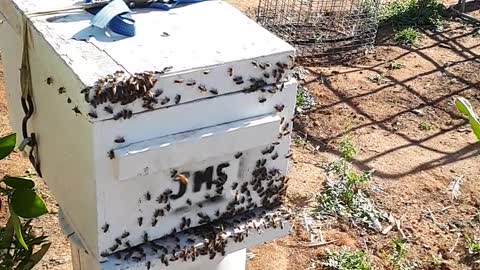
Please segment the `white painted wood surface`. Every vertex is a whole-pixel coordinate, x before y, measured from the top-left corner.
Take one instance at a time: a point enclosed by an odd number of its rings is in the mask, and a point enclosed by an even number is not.
[[[290,136],[297,84],[287,71],[278,82],[271,75],[277,63],[292,64],[293,48],[259,26],[229,5],[220,1],[208,1],[167,11],[139,10],[134,13],[138,35],[128,39],[108,38],[97,30],[89,41],[75,40],[79,33],[92,33],[88,23],[92,15],[85,12],[29,18],[33,41],[31,57],[35,113],[28,128],[38,136],[41,165],[44,178],[65,213],[66,218],[85,248],[98,261],[102,260],[101,253],[108,249],[119,235],[126,231],[130,232],[131,246],[142,243],[142,235],[145,231],[154,239],[170,233],[174,227],[179,230],[179,219],[190,218],[194,227],[199,224],[198,211],[213,216],[217,210],[224,211],[236,192],[231,186],[236,182],[240,185],[252,180],[252,174],[259,160],[268,159],[265,166],[270,170],[277,169],[282,176],[287,173]],[[117,111],[125,107],[133,112],[132,118],[114,121],[111,115],[104,112],[104,105],[97,107],[98,119],[86,116],[92,109],[79,91],[114,71],[123,70],[128,73],[160,70],[167,66],[174,66],[170,72],[158,76],[154,88],[163,90],[163,96],[172,98],[181,94],[181,102],[158,105],[152,111],[144,111],[141,99],[123,107],[118,104],[107,104]],[[22,50],[22,21],[26,13],[74,4],[73,0],[40,1],[34,0],[0,0],[0,18],[5,20],[0,26],[0,46],[5,73],[10,118],[15,131],[20,132],[20,125],[23,114],[20,104],[19,70]],[[223,170],[229,177],[222,195],[223,200],[200,207],[196,204],[186,209],[187,197],[169,202],[173,211],[158,220],[158,226],[151,226],[151,217],[160,205],[154,200],[167,189],[178,190],[178,182],[172,181],[171,170],[194,172],[225,163],[231,165]],[[124,151],[141,143],[172,135],[210,129],[223,125],[241,129],[241,120],[274,114],[277,136],[272,136],[272,128],[257,127],[238,137],[219,137],[218,143],[199,144],[193,143],[170,153],[168,166],[162,166],[154,156],[144,155],[140,159],[130,160]],[[249,78],[262,78],[271,86],[251,93],[242,92],[250,83]],[[206,195],[213,195],[212,190],[193,193],[188,185],[188,199],[195,203],[204,201]],[[137,176],[142,163],[155,165],[157,169],[148,174]],[[196,87],[175,83],[175,79],[196,80]],[[199,84],[218,90],[218,95],[198,90]],[[261,196],[252,191],[252,203],[262,204]],[[238,84],[232,79],[241,75],[246,83]],[[261,154],[274,143],[273,153]],[[125,137],[125,143],[114,143],[117,137]],[[120,158],[109,159],[110,150]],[[107,222],[110,226],[105,234],[102,228]],[[52,85],[45,82],[50,76],[53,80]],[[144,199],[147,192],[153,197],[149,200]],[[59,88],[64,88],[67,93],[59,94]],[[142,225],[138,225],[138,217],[143,217]],[[234,158],[238,151],[243,156]],[[274,107],[283,105],[280,111]],[[81,114],[73,112],[77,107]],[[216,171],[212,177],[220,177]]]
[[[280,117],[276,115],[267,115],[233,122],[215,126],[162,137],[151,140],[133,144],[125,147],[114,150],[115,158],[117,162],[118,176],[118,180],[124,180],[136,177],[149,175],[179,167],[185,164],[192,164],[242,151],[263,146],[275,140],[280,128]],[[264,135],[256,139],[259,133]]]
[[[156,83],[155,88],[163,90],[165,95],[172,99],[177,93],[182,95],[181,103],[214,96],[196,89],[200,83],[209,89],[216,88],[221,95],[242,90],[245,85],[236,85],[228,75],[228,69],[232,67],[234,75],[239,73],[247,80],[252,77],[262,77],[263,70],[253,67],[249,59],[272,64],[264,70],[272,72],[277,62],[290,63],[289,55],[293,55],[293,48],[246,17],[227,3],[217,0],[211,0],[166,11],[151,9],[141,9],[134,12],[133,17],[136,21],[137,35],[132,38],[123,38],[114,34],[111,38],[99,29],[90,26],[89,22],[93,15],[84,11],[65,14],[31,17],[30,21],[53,51],[47,54],[56,54],[61,58],[63,67],[73,70],[80,83],[86,86],[92,86],[99,79],[122,69],[129,74],[147,71],[159,71],[169,66],[173,67],[170,72],[157,76],[163,78]],[[0,6],[11,25],[22,25],[20,14],[48,10],[72,5],[79,2],[75,0],[41,1],[33,0],[3,0]],[[67,94],[85,115],[90,111],[90,106],[84,102],[79,90],[84,87],[66,87]],[[174,79],[196,80],[196,86],[190,87],[173,83]],[[145,111],[140,100],[128,106],[134,112]],[[97,121],[112,117],[98,109],[99,117],[88,121]],[[88,41],[76,40],[82,38],[92,36]],[[275,78],[269,78],[270,83],[274,82]],[[172,106],[172,103],[157,107]],[[170,34],[166,38],[164,32]],[[211,73],[205,75],[205,70]]]

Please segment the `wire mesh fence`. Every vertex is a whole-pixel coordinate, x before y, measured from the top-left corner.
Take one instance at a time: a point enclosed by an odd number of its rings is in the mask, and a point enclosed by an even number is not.
[[[347,59],[374,46],[378,25],[378,13],[380,6],[380,0],[260,0],[257,12],[257,22],[297,48],[297,56],[308,62],[329,62]]]

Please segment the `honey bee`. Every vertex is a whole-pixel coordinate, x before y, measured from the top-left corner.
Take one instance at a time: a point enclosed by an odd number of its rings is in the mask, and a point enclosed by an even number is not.
[[[190,207],[192,204],[191,200],[189,199],[187,199],[186,202]]]
[[[111,106],[105,106],[104,109],[104,111],[110,114],[113,114],[113,110]]]
[[[276,160],[278,157],[279,156],[277,152],[275,152],[271,157],[272,160]]]
[[[109,229],[110,225],[107,223],[105,223],[101,228],[105,234]]]
[[[158,221],[156,218],[152,218],[151,226],[153,227],[156,226],[156,225]]]
[[[176,105],[177,104],[181,101],[181,95],[177,94],[174,99]]]
[[[75,106],[72,110],[74,111],[76,115],[79,114],[81,115],[82,114],[78,107],[79,106]]]
[[[162,35],[163,37],[167,37],[171,35],[170,34],[166,32],[163,32]]]
[[[199,84],[198,89],[205,92],[206,90],[207,92],[207,87],[206,89],[205,85],[200,85]]]
[[[130,234],[130,233],[125,231],[125,232],[122,233],[121,238],[125,238],[129,236]]]
[[[204,74],[206,75],[210,73],[210,70],[204,70],[203,73]]]
[[[115,155],[113,149],[108,152],[108,156],[110,159],[114,159],[115,157]]]
[[[122,242],[120,238],[115,238],[115,242],[120,245],[122,244]]]
[[[263,70],[267,69],[266,68],[266,65],[262,63],[262,64],[257,65]]]
[[[273,152],[274,148],[274,146],[272,145],[268,147],[261,152],[263,155],[270,154]]]
[[[233,68],[231,66],[228,70],[228,73],[230,77],[232,77],[234,72]]]
[[[118,244],[114,244],[113,246],[108,249],[112,252],[114,252],[117,248],[118,250],[119,245]]]
[[[144,196],[147,201],[150,201],[151,200],[151,196],[150,192],[147,192],[147,194],[146,192]]]
[[[96,112],[94,111],[92,111],[88,113],[88,117],[89,116],[92,118],[98,118],[98,116]]]
[[[138,226],[142,226],[143,222],[143,217],[139,217],[137,218]]]
[[[282,112],[284,110],[285,106],[286,105],[280,104],[275,105],[274,107],[278,112]]]
[[[162,93],[163,95],[163,90],[159,89],[157,89],[156,91],[155,89],[154,96],[155,97],[159,97]]]
[[[251,64],[255,67],[259,66],[257,65],[259,64],[255,61],[252,61]]]
[[[168,203],[165,208],[168,213],[171,209],[171,207],[170,203]]]
[[[163,71],[163,72],[167,72],[173,69],[173,66],[168,66],[164,68]]]
[[[143,240],[144,242],[148,242],[149,240],[149,236],[147,232],[144,232],[143,236]]]
[[[161,101],[161,105],[164,105],[168,103],[169,101],[170,103],[170,98],[166,97]]]
[[[234,189],[236,189],[238,186],[238,184],[239,183],[236,182],[232,183],[232,184],[231,188]]]
[[[175,78],[174,83],[182,83],[186,80],[182,79],[176,79]]]
[[[187,185],[188,183],[188,178],[186,177],[182,174],[177,174],[175,177],[175,179],[181,183],[183,185]]]
[[[270,79],[270,74],[269,74],[265,72],[263,75],[264,77],[268,79],[269,77]]]
[[[125,141],[124,137],[119,137],[115,139],[114,142],[117,143],[125,143]]]
[[[188,86],[192,86],[196,85],[196,82],[193,80],[191,80],[187,82],[186,85]]]
[[[114,115],[113,120],[118,120],[124,116],[124,111],[122,111],[118,112],[118,113]]]
[[[262,159],[261,162],[261,167],[265,166],[267,160],[266,159]]]
[[[235,159],[241,158],[240,157],[244,154],[241,152],[239,152],[234,155]]]
[[[293,156],[293,153],[287,153],[289,154],[285,155],[285,158],[289,158]]]
[[[259,103],[263,103],[267,101],[268,100],[264,97],[260,97],[259,99]]]
[[[58,89],[58,93],[61,94],[67,93],[66,92],[66,91],[65,87],[61,87]]]
[[[53,80],[54,81],[52,77],[47,77],[46,80],[45,80],[48,85],[49,85],[53,84]]]
[[[218,90],[216,89],[211,89],[209,92],[214,95],[218,95]]]
[[[72,103],[72,100],[70,98],[67,98],[67,103],[70,103],[68,104]]]

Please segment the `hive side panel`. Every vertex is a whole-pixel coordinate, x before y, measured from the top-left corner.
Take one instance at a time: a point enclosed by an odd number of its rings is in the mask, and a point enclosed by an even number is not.
[[[84,116],[76,112],[77,100],[70,98],[70,93],[80,91],[82,84],[56,53],[51,48],[37,31],[33,30],[32,35],[31,65],[33,86],[33,97],[35,109],[32,119],[32,132],[36,133],[39,150],[39,156],[43,177],[49,188],[64,211],[70,223],[74,225],[76,232],[89,241],[96,241],[96,234],[91,231],[96,227],[96,207],[95,186],[93,173],[94,171],[92,125]]]
[[[0,43],[1,61],[3,65],[3,70],[5,82],[6,95],[8,104],[10,124],[14,132],[20,135],[21,133],[21,121],[23,117],[23,112],[20,100],[21,96],[20,85],[20,76],[19,69],[21,65],[21,59],[22,47],[18,45],[21,44],[21,40],[11,25],[7,21],[4,15],[0,12],[0,21],[4,21],[0,25]],[[21,136],[17,136],[17,144],[22,140]]]

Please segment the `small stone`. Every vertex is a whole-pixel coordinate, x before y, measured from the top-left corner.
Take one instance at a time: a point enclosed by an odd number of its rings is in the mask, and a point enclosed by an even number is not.
[[[415,109],[411,111],[413,112],[413,113],[419,116],[423,116],[426,114],[422,111],[424,110],[416,109]]]

